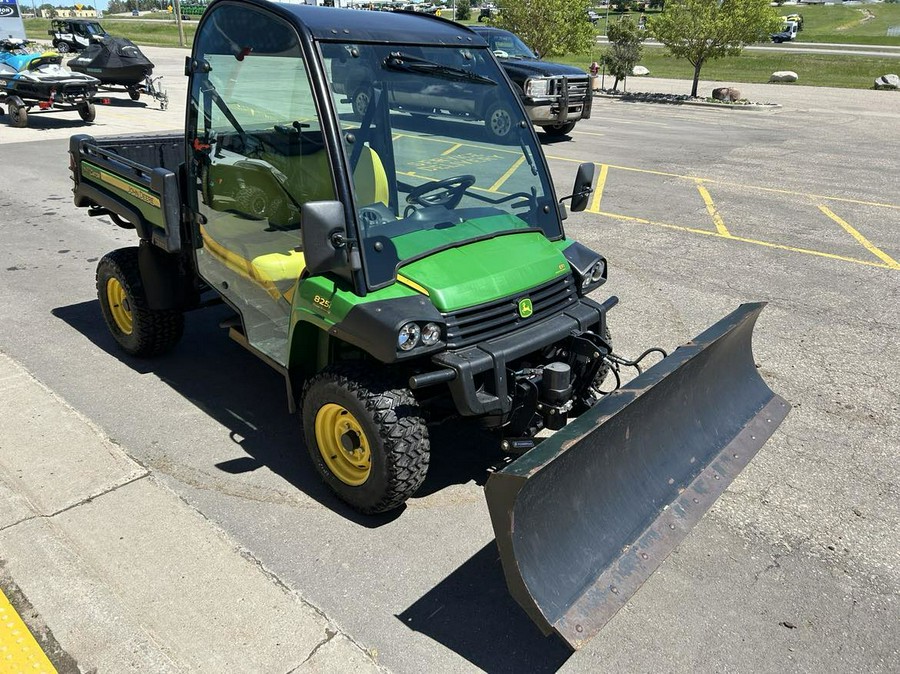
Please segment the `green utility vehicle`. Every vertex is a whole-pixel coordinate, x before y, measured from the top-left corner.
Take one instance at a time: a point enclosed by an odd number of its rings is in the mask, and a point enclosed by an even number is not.
[[[235,312],[224,324],[230,336],[285,376],[289,406],[299,410],[311,463],[339,497],[366,514],[399,507],[420,488],[429,465],[429,424],[460,416],[480,419],[518,459],[487,481],[488,502],[511,592],[544,631],[556,631],[574,648],[595,633],[683,537],[784,418],[788,405],[769,390],[755,369],[749,342],[760,305],[745,305],[625,385],[620,370],[633,362],[612,353],[606,315],[618,300],[590,298],[607,280],[607,260],[564,234],[566,212],[584,210],[590,198],[594,164],[579,166],[572,195],[558,200],[535,132],[511,82],[483,39],[462,25],[419,13],[376,13],[250,0],[217,0],[203,13],[186,67],[189,83],[185,132],[166,136],[72,137],[70,150],[76,204],[136,231],[140,244],[103,256],[95,275],[100,304],[108,328],[122,349],[135,356],[154,356],[173,348],[183,333],[184,312],[222,301]],[[425,92],[431,100],[462,99],[509,111],[513,131],[500,138],[486,127],[483,114],[447,116],[403,105]],[[369,74],[369,102],[359,110],[333,79],[353,68]],[[545,428],[559,431],[536,446],[535,437]]]

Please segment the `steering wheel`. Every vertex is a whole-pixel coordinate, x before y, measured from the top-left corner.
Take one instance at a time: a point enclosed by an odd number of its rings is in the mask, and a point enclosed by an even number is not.
[[[426,207],[431,206],[445,206],[453,209],[461,200],[466,190],[477,181],[474,175],[461,175],[445,179],[429,182],[414,188],[408,195],[406,199],[407,203]]]

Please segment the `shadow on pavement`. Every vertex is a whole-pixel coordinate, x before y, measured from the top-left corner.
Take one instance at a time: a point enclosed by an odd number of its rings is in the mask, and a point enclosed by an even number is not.
[[[375,528],[394,520],[402,514],[405,507],[375,517],[360,515],[340,501],[322,482],[310,463],[298,418],[288,412],[285,381],[282,376],[230,339],[218,323],[233,314],[227,307],[218,306],[187,314],[184,337],[172,352],[153,359],[134,358],[121,351],[106,328],[97,299],[54,309],[52,314],[72,327],[99,348],[140,374],[152,374],[229,430],[230,439],[247,455],[216,464],[216,468],[232,476],[250,472],[265,466],[319,503],[361,526]],[[479,429],[466,425],[445,424],[432,429],[432,460],[428,477],[416,496],[434,493],[452,484],[476,481],[483,485],[490,467],[502,460],[498,441],[485,440]],[[477,446],[469,439],[480,436]]]
[[[423,634],[452,650],[485,672],[527,672],[531,674],[557,671],[573,652],[555,636],[545,637],[508,593],[495,541],[491,542],[397,617],[410,629]]]

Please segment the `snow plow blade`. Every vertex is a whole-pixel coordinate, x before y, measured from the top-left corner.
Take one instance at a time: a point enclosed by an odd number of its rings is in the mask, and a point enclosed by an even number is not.
[[[789,405],[769,389],[756,370],[751,348],[752,330],[764,303],[745,304],[602,401],[488,480],[485,491],[502,563],[510,593],[546,635],[555,632],[575,650],[599,632],[682,540],[767,440],[789,412]]]

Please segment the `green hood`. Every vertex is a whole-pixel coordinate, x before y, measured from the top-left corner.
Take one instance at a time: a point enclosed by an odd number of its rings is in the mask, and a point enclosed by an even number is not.
[[[568,272],[569,266],[561,251],[540,232],[524,232],[503,235],[441,251],[402,267],[398,273],[427,290],[433,304],[441,311],[447,312],[488,302],[524,291]]]

